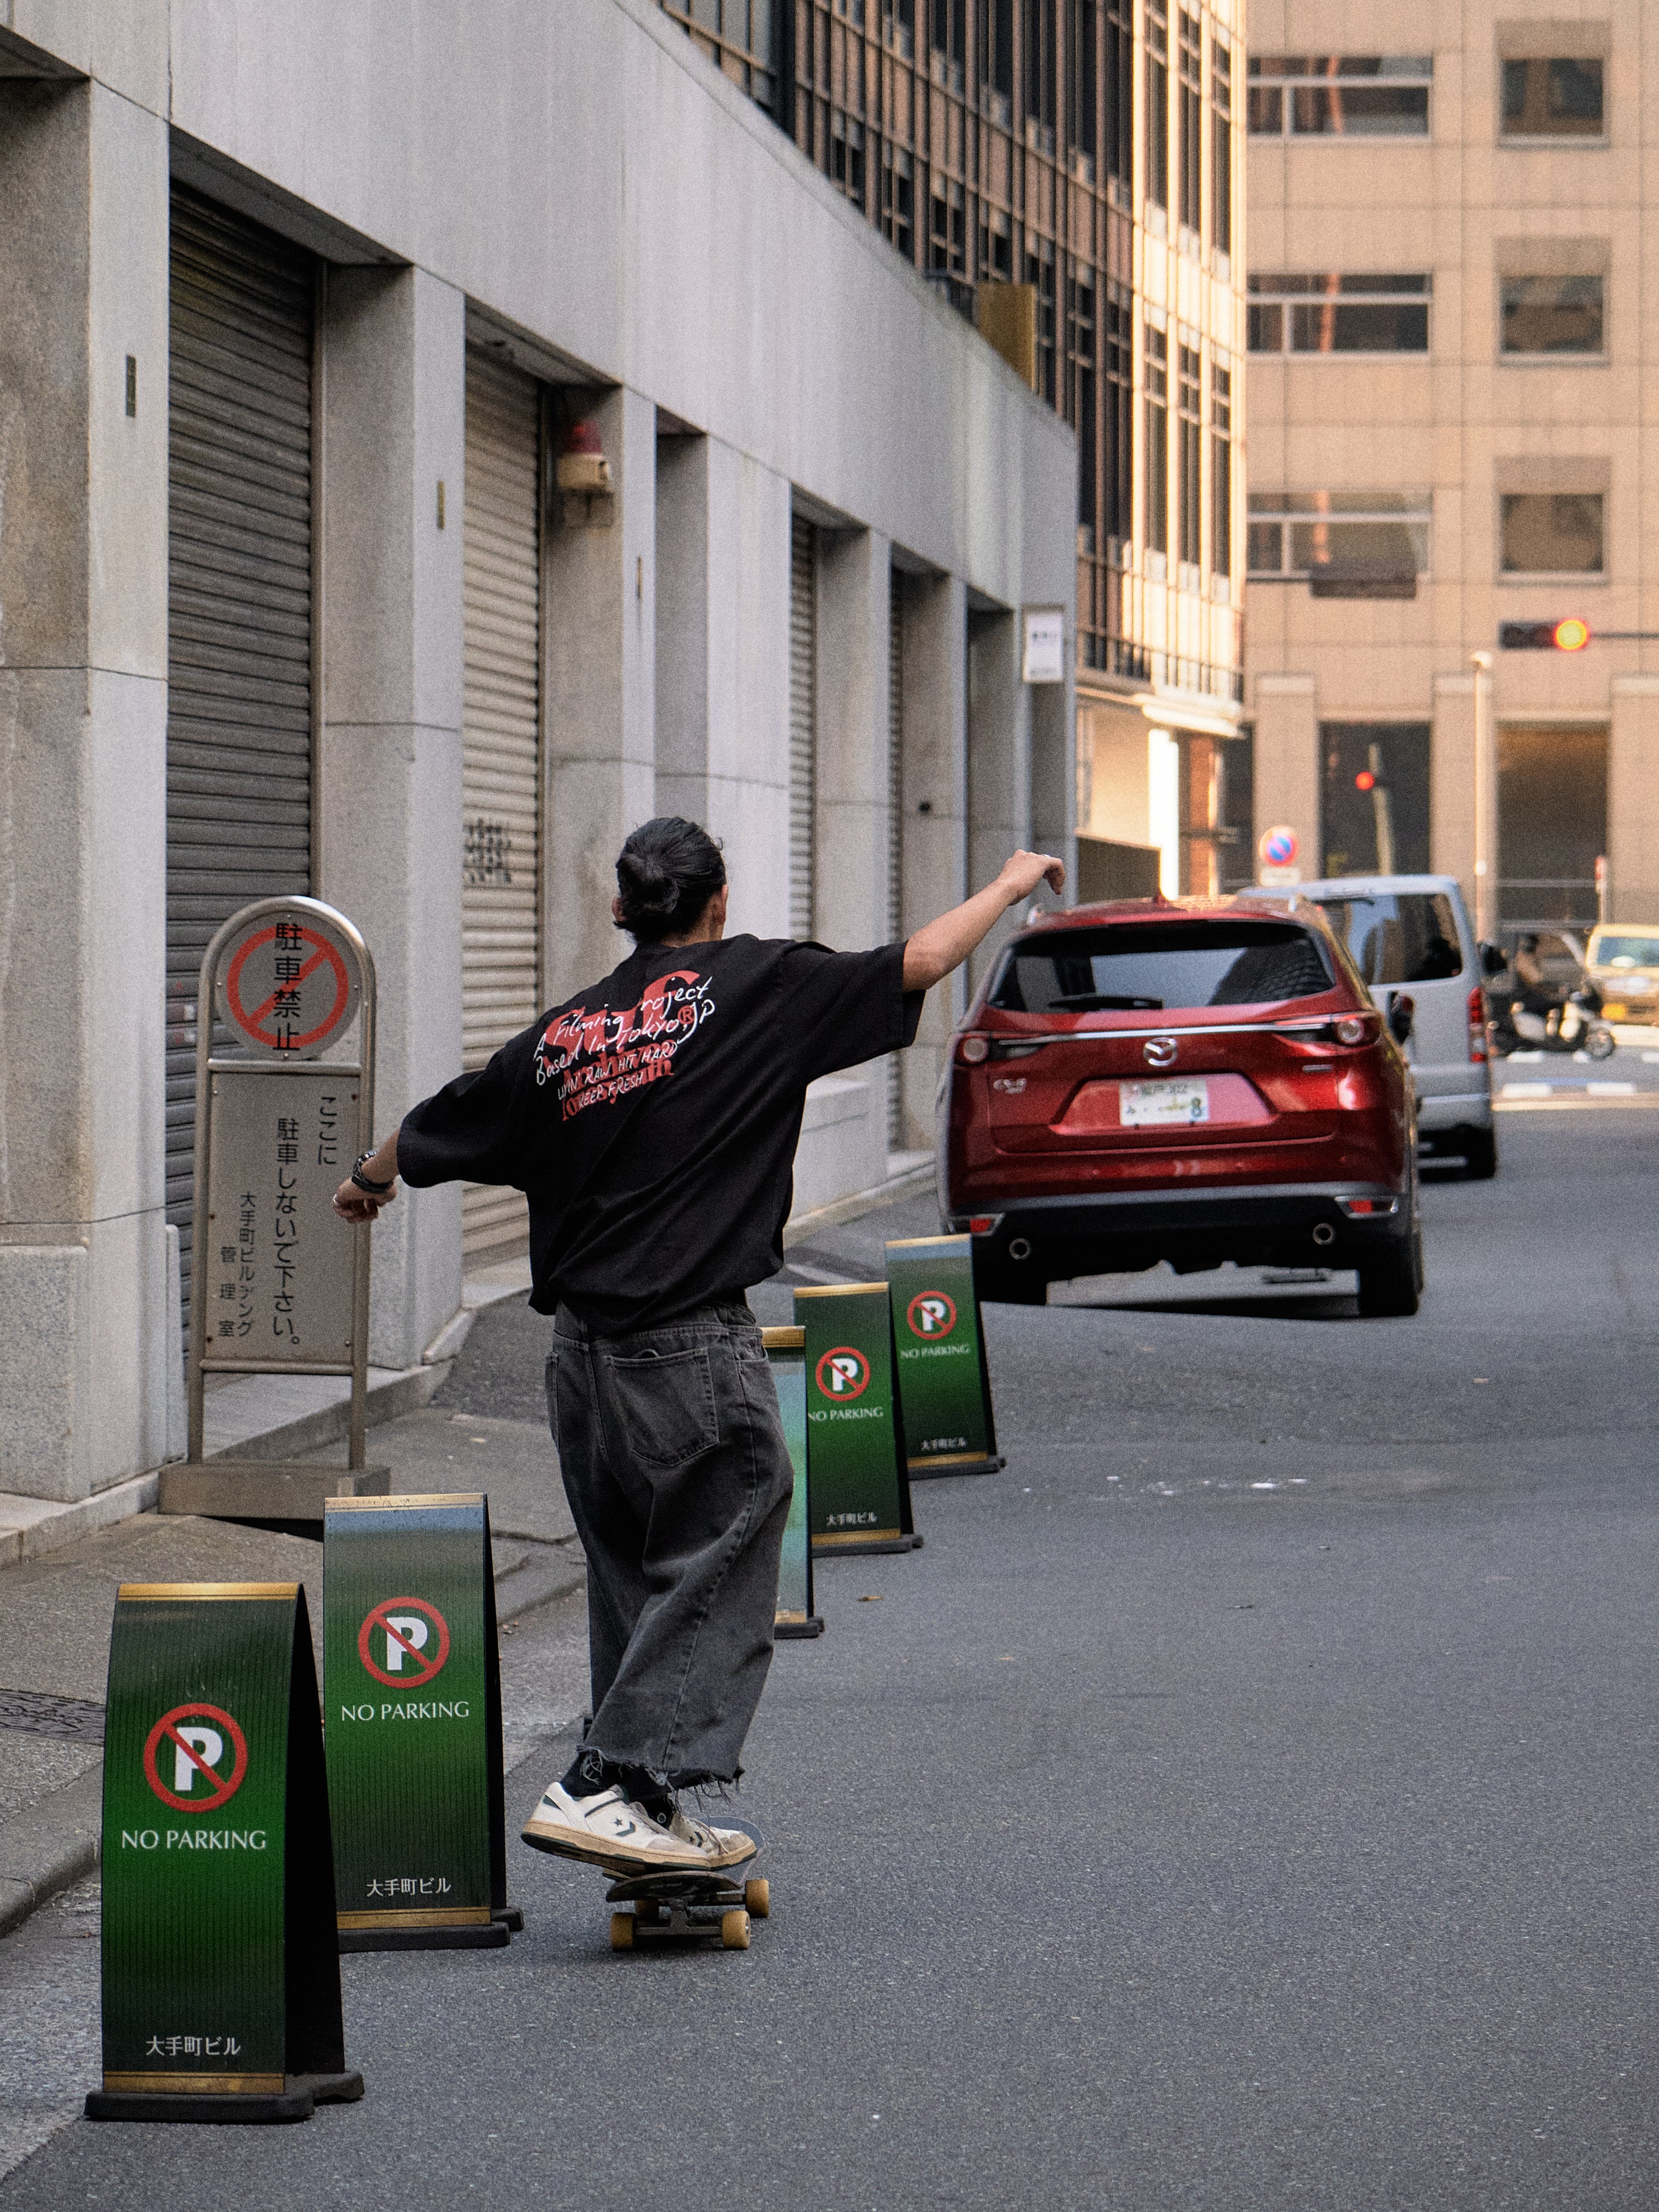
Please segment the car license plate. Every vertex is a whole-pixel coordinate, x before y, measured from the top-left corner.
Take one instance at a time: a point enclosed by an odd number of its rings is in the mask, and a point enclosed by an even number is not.
[[[1189,1126],[1206,1122],[1210,1119],[1207,1083],[1200,1079],[1121,1083],[1120,1089],[1120,1122],[1124,1127]]]

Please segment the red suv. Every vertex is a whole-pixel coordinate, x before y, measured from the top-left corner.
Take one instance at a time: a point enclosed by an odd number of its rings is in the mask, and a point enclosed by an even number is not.
[[[1411,1084],[1403,1057],[1343,946],[1311,902],[1268,902],[1237,899],[1138,900],[1047,915],[1006,945],[955,1037],[939,1106],[940,1207],[949,1230],[972,1232],[981,1297],[1042,1304],[1049,1280],[1150,1267],[1165,1259],[1180,1273],[1235,1263],[1355,1267],[1363,1314],[1414,1314],[1423,1285]],[[1409,1033],[1409,1004],[1391,1014],[1402,1036]]]

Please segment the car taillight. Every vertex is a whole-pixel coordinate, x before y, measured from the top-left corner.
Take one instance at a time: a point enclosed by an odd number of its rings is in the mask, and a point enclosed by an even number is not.
[[[1002,1217],[999,1215],[981,1215],[969,1218],[968,1227],[971,1234],[980,1236],[994,1234],[1000,1223]]]
[[[1471,1063],[1486,1063],[1488,1058],[1488,1040],[1484,991],[1479,984],[1469,991],[1468,1001],[1468,1057]]]
[[[978,1065],[985,1061],[989,1056],[991,1048],[988,1037],[975,1033],[970,1033],[961,1037],[958,1042],[958,1059],[968,1065]]]
[[[1334,1025],[1334,1035],[1339,1042],[1350,1046],[1358,1045],[1365,1041],[1367,1024],[1363,1016],[1355,1014],[1338,1018]]]
[[[1337,1204],[1344,1214],[1352,1219],[1393,1216],[1397,1210],[1398,1201],[1395,1197],[1375,1198],[1338,1195]]]

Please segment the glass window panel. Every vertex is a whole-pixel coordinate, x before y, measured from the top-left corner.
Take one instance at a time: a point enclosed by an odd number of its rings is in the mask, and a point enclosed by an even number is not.
[[[1604,279],[1600,274],[1563,276],[1510,276],[1502,280],[1502,350],[1507,354],[1566,354],[1600,355],[1603,350]]]
[[[1297,134],[1360,137],[1426,136],[1428,128],[1428,87],[1416,84],[1332,84],[1297,88],[1292,97],[1291,129]]]
[[[1291,568],[1298,574],[1327,565],[1376,574],[1419,574],[1426,568],[1427,532],[1426,524],[1383,521],[1331,520],[1301,521],[1291,526]]]
[[[1298,306],[1290,310],[1291,349],[1295,352],[1356,352],[1360,353],[1425,352],[1428,343],[1428,312],[1426,305],[1359,304],[1330,299],[1317,305]]]
[[[1598,58],[1542,58],[1505,60],[1502,66],[1501,135],[1507,137],[1600,137],[1604,131],[1603,62]]]
[[[1601,494],[1519,494],[1501,496],[1501,568],[1507,573],[1601,574],[1603,568],[1603,499]]]
[[[1327,993],[1334,981],[1325,951],[1315,936],[1294,924],[1243,918],[1170,926],[1121,927],[1108,931],[1075,929],[1027,940],[1006,956],[990,1002],[1000,1009],[1032,1012],[1149,1012],[1280,1002]]]
[[[1252,520],[1249,526],[1247,558],[1248,570],[1255,574],[1277,574],[1284,572],[1283,532],[1280,523]]]

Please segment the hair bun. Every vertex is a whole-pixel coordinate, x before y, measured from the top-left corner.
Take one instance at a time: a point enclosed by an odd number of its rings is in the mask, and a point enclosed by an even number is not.
[[[680,933],[690,927],[726,879],[718,846],[700,826],[679,817],[658,817],[633,831],[616,861],[622,926],[643,942]]]

